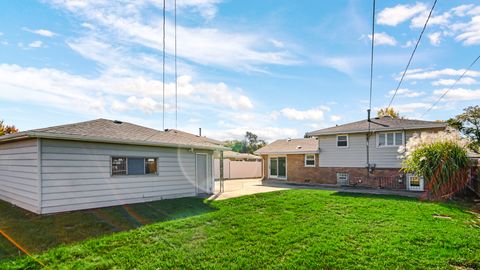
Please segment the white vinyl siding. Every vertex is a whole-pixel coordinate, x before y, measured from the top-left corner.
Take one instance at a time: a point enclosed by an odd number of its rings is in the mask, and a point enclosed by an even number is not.
[[[168,198],[192,196],[196,196],[195,153],[184,149],[180,149],[111,144],[66,141],[58,140],[44,140],[42,144],[42,176],[43,180],[42,191],[42,213],[48,213],[109,206],[123,204],[150,201]],[[157,175],[111,175],[111,157],[146,157],[157,158]],[[208,180],[213,179],[211,173],[212,151],[202,151],[207,153],[208,163],[207,161]],[[209,189],[212,189],[213,180],[208,182]]]
[[[0,145],[0,199],[8,202],[33,212],[39,213],[39,184],[40,182],[38,170],[38,148],[36,139],[31,139],[1,144]]]

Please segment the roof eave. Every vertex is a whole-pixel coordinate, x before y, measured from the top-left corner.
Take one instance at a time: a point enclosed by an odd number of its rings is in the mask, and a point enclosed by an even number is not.
[[[274,154],[278,155],[295,154],[317,154],[320,152],[317,150],[304,151],[300,151],[294,150],[296,151],[277,151],[259,152],[255,152],[255,154],[260,155],[270,155]]]
[[[0,138],[0,142],[4,142],[24,139],[29,138],[36,138],[53,139],[66,140],[79,141],[96,142],[133,145],[153,146],[173,148],[191,148],[203,150],[230,150],[230,148],[222,146],[205,146],[189,144],[162,143],[144,141],[128,140],[112,139],[101,137],[84,136],[80,136],[64,134],[56,134],[41,132],[29,132],[19,136],[13,136],[4,138]]]
[[[386,131],[401,130],[420,130],[427,129],[444,128],[447,126],[445,125],[439,125],[437,126],[426,126],[406,127],[385,128],[383,128],[371,129],[370,132]],[[362,129],[360,130],[341,131],[327,132],[323,132],[315,131],[307,133],[306,132],[307,136],[316,136],[329,135],[346,134],[365,133],[369,131],[366,129]]]

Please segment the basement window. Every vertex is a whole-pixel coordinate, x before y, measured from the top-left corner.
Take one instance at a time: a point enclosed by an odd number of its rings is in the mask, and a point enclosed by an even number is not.
[[[315,154],[306,154],[305,157],[305,167],[315,167],[316,163],[315,165]]]
[[[142,175],[157,174],[157,158],[121,157],[112,157],[111,170],[111,176],[120,175]]]

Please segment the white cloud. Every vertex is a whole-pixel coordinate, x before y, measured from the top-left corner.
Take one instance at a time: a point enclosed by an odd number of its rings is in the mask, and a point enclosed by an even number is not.
[[[180,59],[186,59],[201,65],[213,65],[231,69],[254,71],[265,71],[257,66],[266,65],[293,65],[299,62],[296,57],[286,50],[277,48],[272,45],[266,46],[272,38],[264,35],[248,32],[231,31],[210,27],[188,27],[177,24],[178,54]],[[96,27],[95,34],[111,40],[117,40],[122,43],[128,43],[151,48],[160,52],[163,48],[161,16],[153,17],[147,21],[142,19],[142,13],[149,4],[134,1],[127,5],[111,1],[86,1],[79,4],[74,4],[60,0],[55,0],[51,2],[57,7],[64,8]],[[166,21],[166,50],[171,56],[174,52],[174,26],[171,20]],[[185,5],[195,5],[200,6],[213,4],[218,1],[184,1]]]
[[[475,90],[460,88],[456,88],[458,89],[452,89],[445,95],[444,100],[453,101],[467,101],[480,100],[480,89]],[[439,96],[444,94],[447,89],[439,89],[441,90],[436,90],[432,93]]]
[[[425,95],[425,92],[421,91],[413,91],[408,89],[402,88],[398,89],[398,90],[396,95],[399,97],[403,96],[404,97],[409,97],[409,98],[422,96]],[[395,92],[395,90],[391,90],[390,92],[389,90],[389,96],[393,96],[393,95]]]
[[[377,16],[377,23],[384,25],[395,26],[401,23],[426,10],[426,5],[422,3],[418,3],[414,5],[402,5],[400,4],[390,8],[386,8],[381,11]]]
[[[448,12],[444,12],[443,14],[436,16],[432,15],[428,23],[429,26],[438,25],[447,25],[449,22],[450,17],[451,19],[451,14]],[[411,27],[416,28],[422,28],[425,24],[426,21],[428,17],[429,11],[425,11],[411,20]]]
[[[205,133],[211,134],[211,137],[221,140],[232,139],[243,139],[245,135],[246,131],[250,131],[257,135],[261,139],[263,139],[269,142],[279,139],[293,138],[297,138],[299,136],[299,132],[295,129],[291,128],[284,128],[268,126],[263,127],[249,126],[240,126],[233,128],[224,128],[220,130],[212,130],[206,129]]]
[[[415,112],[422,109],[427,109],[427,108],[432,105],[429,103],[425,103],[417,102],[419,103],[414,103],[400,104],[393,106],[393,108],[402,114],[403,113],[408,113]]]
[[[159,101],[162,97],[162,81],[141,77],[118,77],[105,74],[97,78],[87,78],[52,69],[25,68],[16,65],[0,64],[0,92],[0,99],[9,100],[28,101],[68,111],[80,112],[91,115],[93,107],[96,111],[104,111],[110,109],[116,111],[139,110],[146,113],[151,113],[162,110]],[[209,110],[221,109],[234,110],[247,110],[253,108],[253,104],[249,97],[245,96],[238,90],[233,90],[223,83],[208,83],[204,82],[194,83],[189,76],[179,76],[178,93],[182,105],[194,109],[198,108]],[[174,94],[174,83],[168,83],[165,88],[166,110],[171,110]],[[18,93],[13,95],[8,93]]]
[[[389,35],[384,32],[380,32],[382,33],[375,33],[375,45],[383,45],[396,46],[397,44],[397,42],[395,38]],[[368,35],[368,36],[370,40],[372,39],[372,35]]]
[[[439,46],[441,41],[441,32],[435,32],[428,35],[428,36],[430,43],[434,46]]]
[[[457,79],[442,79],[432,82],[432,85],[435,86],[450,86],[454,84],[456,80]],[[468,77],[464,77],[456,83],[458,84],[456,85],[471,85],[476,83],[477,82],[475,79]]]
[[[38,29],[34,30],[24,27],[23,30],[26,31],[42,36],[47,37],[52,37],[56,35],[58,35],[57,34],[49,30],[43,29]]]
[[[405,76],[405,79],[434,79],[443,76],[458,76],[462,75],[465,71],[464,69],[460,69],[456,70],[457,69],[455,69],[448,68],[440,70],[424,71],[420,69],[420,70],[409,70]],[[471,70],[466,73],[467,76],[474,77],[479,77],[480,75],[480,71],[477,71]]]
[[[474,7],[474,5],[472,4],[469,4],[465,5],[461,5],[451,9],[452,12],[457,16],[462,17],[467,15],[469,11],[471,11]]]
[[[458,41],[460,41],[465,45],[476,45],[480,44],[480,15],[471,18],[470,22],[462,24],[457,24],[453,26],[456,29],[460,30],[461,33],[454,38]]]
[[[303,111],[292,108],[285,108],[281,110],[282,115],[287,118],[291,120],[323,120],[324,118],[324,114],[323,110],[319,109],[311,109]]]
[[[331,115],[330,118],[331,121],[336,122],[340,121],[344,118],[342,116],[338,115]]]
[[[216,5],[223,1],[219,0],[180,0],[178,1],[177,2],[177,8],[181,10],[181,9],[188,10],[192,10],[192,9],[197,12],[202,16],[207,19],[211,19],[214,18],[218,10]],[[170,11],[174,5],[171,3],[166,5],[168,6],[166,7],[170,7]],[[169,1],[172,2],[174,1]]]
[[[30,47],[33,48],[39,48],[43,46],[43,42],[38,40],[34,41],[27,45]]]

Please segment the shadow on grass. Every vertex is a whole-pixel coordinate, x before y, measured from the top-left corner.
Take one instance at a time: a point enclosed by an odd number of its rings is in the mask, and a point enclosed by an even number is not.
[[[157,201],[153,202],[110,207],[46,215],[37,215],[0,200],[0,228],[30,253],[38,253],[63,244],[67,244],[91,238],[136,228],[149,224],[170,220],[179,219],[211,212],[217,210],[202,198],[192,197]],[[7,240],[0,235],[0,260],[12,259],[23,254]]]
[[[382,200],[406,201],[417,202],[430,203],[439,205],[445,208],[464,211],[472,209],[473,204],[463,201],[454,200],[442,201],[432,201],[398,195],[378,194],[359,193],[351,192],[343,192],[339,191],[331,194],[331,196],[351,197],[358,198],[383,199]]]

